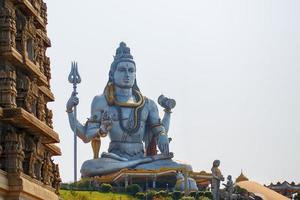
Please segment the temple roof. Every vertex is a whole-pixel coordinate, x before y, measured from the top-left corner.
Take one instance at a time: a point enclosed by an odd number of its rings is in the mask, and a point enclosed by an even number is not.
[[[235,182],[238,183],[238,182],[247,181],[249,180],[243,173],[241,170],[241,174],[237,177]]]
[[[284,189],[291,190],[300,190],[300,184],[296,185],[294,182],[290,183],[289,183],[286,181],[285,181],[281,183],[279,182],[276,183],[278,184],[274,184],[272,183],[268,186],[267,187],[274,190],[286,190]]]
[[[236,184],[239,186],[245,189],[250,192],[254,193],[255,195],[260,197],[265,200],[288,200],[288,198],[266,187],[258,183],[251,181],[243,181]]]

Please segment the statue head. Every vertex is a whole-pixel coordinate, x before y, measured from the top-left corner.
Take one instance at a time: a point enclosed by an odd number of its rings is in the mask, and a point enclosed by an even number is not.
[[[122,41],[116,51],[116,54],[110,68],[109,75],[109,79],[108,83],[112,83],[117,86],[119,87],[128,88],[132,88],[139,91],[139,89],[136,82],[136,66],[133,57],[130,53],[130,48],[126,46],[127,45],[123,42]]]
[[[232,176],[230,175],[228,175],[227,178],[228,181],[231,181],[232,180]]]
[[[213,163],[213,167],[219,167],[220,165],[220,160],[214,160]]]

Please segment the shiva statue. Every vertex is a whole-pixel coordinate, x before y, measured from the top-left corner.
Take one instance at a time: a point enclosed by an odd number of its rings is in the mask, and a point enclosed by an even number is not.
[[[214,160],[213,162],[213,166],[211,170],[212,172],[212,179],[211,188],[213,196],[213,200],[220,200],[220,185],[221,181],[224,181],[224,178],[219,168],[220,164],[220,160]]]
[[[136,65],[130,52],[130,48],[122,41],[117,49],[110,68],[108,81],[102,94],[95,96],[91,105],[91,116],[84,125],[79,122],[74,120],[74,107],[78,105],[79,100],[74,91],[66,105],[70,126],[73,132],[76,126],[76,135],[85,143],[91,142],[94,150],[94,159],[88,160],[83,163],[81,167],[81,173],[82,177],[90,177],[103,175],[116,172],[123,168],[144,169],[155,170],[163,167],[172,168],[186,168],[192,172],[191,166],[173,161],[173,154],[169,150],[169,143],[168,132],[169,128],[171,111],[175,106],[175,100],[167,98],[162,95],[159,97],[158,102],[164,109],[164,116],[161,121],[156,103],[147,97],[143,96],[137,84],[136,75]],[[108,135],[110,140],[108,152],[103,152],[98,159],[98,154],[100,146],[100,137],[104,137]],[[157,145],[161,153],[157,155]]]

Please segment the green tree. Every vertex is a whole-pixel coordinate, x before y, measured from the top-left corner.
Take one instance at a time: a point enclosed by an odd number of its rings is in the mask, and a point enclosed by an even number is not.
[[[142,191],[142,188],[137,184],[132,184],[128,186],[127,186],[125,190],[127,194],[129,194],[133,196],[137,195],[135,194]]]
[[[112,191],[112,186],[111,185],[106,183],[102,183],[100,187],[100,191],[107,193]]]

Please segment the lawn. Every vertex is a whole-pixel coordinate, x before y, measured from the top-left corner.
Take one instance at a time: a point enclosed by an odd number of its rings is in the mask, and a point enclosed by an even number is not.
[[[60,190],[60,193],[62,200],[136,200],[133,197],[125,194],[106,193],[104,193],[96,191],[74,191],[64,190]]]

